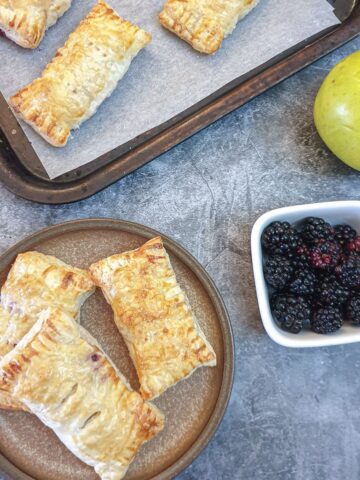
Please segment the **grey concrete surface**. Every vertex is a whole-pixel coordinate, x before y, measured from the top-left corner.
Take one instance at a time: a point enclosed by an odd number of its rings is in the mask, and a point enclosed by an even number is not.
[[[99,216],[127,219],[148,225],[176,239],[198,259],[212,276],[221,292],[230,314],[236,342],[236,371],[234,388],[229,407],[221,427],[202,455],[180,476],[179,480],[338,480],[355,480],[360,478],[360,378],[357,370],[360,366],[360,348],[358,344],[323,349],[291,350],[276,345],[266,335],[259,316],[251,269],[250,244],[251,227],[259,215],[270,209],[287,205],[330,200],[360,198],[360,175],[341,163],[326,150],[315,131],[312,120],[312,107],[316,92],[328,70],[344,56],[360,48],[358,39],[320,61],[198,134],[115,185],[85,201],[66,206],[41,206],[19,199],[0,185],[0,252],[37,229],[71,219]],[[0,474],[0,480],[9,480]]]

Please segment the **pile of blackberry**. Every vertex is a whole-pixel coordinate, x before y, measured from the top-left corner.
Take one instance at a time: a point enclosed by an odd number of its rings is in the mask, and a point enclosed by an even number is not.
[[[266,259],[264,265],[264,275],[271,291],[271,307],[274,318],[284,330],[297,334],[304,328],[309,328],[316,333],[323,334],[331,333],[340,329],[344,321],[360,326],[360,235],[349,225],[331,225],[321,218],[309,217],[295,225],[278,221],[271,223],[262,233],[262,246],[266,253]]]

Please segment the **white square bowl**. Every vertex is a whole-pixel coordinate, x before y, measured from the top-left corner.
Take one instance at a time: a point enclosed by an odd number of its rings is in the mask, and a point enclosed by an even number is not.
[[[330,202],[286,207],[270,211],[261,216],[254,224],[251,236],[251,250],[254,276],[259,308],[263,324],[268,335],[277,343],[286,347],[301,348],[327,346],[351,343],[360,341],[360,327],[353,326],[346,322],[338,332],[325,335],[317,334],[309,330],[305,330],[296,335],[281,329],[273,318],[270,307],[268,289],[263,272],[263,253],[261,243],[261,235],[265,228],[273,221],[287,221],[292,224],[312,215],[323,218],[332,225],[345,223],[350,225],[360,233],[360,201],[336,201]]]

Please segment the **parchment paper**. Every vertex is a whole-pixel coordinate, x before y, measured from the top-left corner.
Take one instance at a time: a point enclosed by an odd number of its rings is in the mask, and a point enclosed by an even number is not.
[[[97,113],[78,130],[74,132],[66,147],[59,149],[50,146],[27,125],[21,124],[51,179],[85,164],[110,150],[163,123],[241,75],[264,63],[285,50],[316,33],[339,22],[327,0],[262,0],[252,13],[241,22],[231,36],[225,40],[220,51],[215,56],[204,56],[161,27],[158,21],[158,15],[165,0],[108,0],[119,14],[150,32],[154,41],[135,58],[128,72],[111,97],[100,108]],[[94,4],[96,0],[73,0],[73,6],[57,24],[48,31],[44,40],[36,51],[25,50],[0,37],[0,90],[6,98],[38,76],[59,47],[63,45],[67,37]]]

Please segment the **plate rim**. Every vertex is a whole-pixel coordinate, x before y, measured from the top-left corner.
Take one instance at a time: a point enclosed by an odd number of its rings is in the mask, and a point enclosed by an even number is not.
[[[94,217],[71,220],[40,229],[32,233],[10,247],[0,256],[0,271],[2,271],[4,262],[9,263],[9,258],[18,254],[20,249],[26,249],[27,245],[37,240],[45,240],[68,232],[93,228],[115,229],[137,234],[148,239],[160,235],[164,242],[165,247],[182,261],[194,273],[209,296],[217,314],[221,329],[224,352],[224,363],[221,386],[218,398],[208,423],[188,450],[172,464],[150,479],[153,480],[170,480],[177,476],[193,462],[207,446],[220,425],[226,411],[231,396],[234,378],[235,362],[234,363],[235,349],[231,321],[224,302],[213,280],[196,258],[176,241],[156,230],[144,225],[126,220],[104,217]],[[39,480],[30,476],[9,461],[0,451],[0,467],[4,473],[11,476],[12,480]]]

